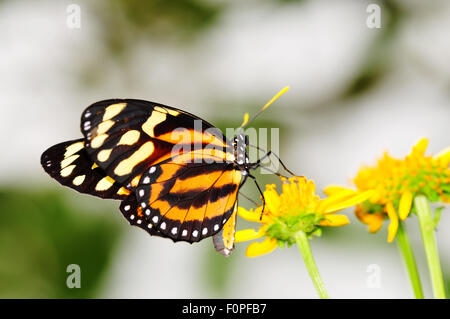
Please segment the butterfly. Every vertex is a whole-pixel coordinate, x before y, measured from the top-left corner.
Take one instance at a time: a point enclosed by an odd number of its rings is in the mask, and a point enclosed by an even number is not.
[[[81,131],[84,137],[55,145],[46,150],[41,157],[41,165],[47,173],[61,184],[79,192],[107,199],[121,200],[120,211],[130,224],[142,228],[151,235],[192,243],[212,236],[215,249],[226,256],[233,251],[239,189],[251,175],[250,171],[261,165],[259,161],[250,164],[248,153],[249,139],[242,131],[231,140],[224,136],[220,130],[204,120],[192,114],[170,106],[143,100],[131,99],[110,99],[97,102],[86,108],[81,116]]]

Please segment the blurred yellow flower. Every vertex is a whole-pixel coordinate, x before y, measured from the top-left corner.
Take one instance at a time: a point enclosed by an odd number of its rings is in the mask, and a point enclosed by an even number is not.
[[[377,232],[381,227],[386,215],[390,220],[388,231],[388,242],[392,242],[397,232],[399,219],[405,220],[411,212],[414,197],[419,194],[425,195],[432,202],[450,203],[450,148],[447,148],[435,156],[426,156],[425,153],[429,139],[423,138],[413,147],[411,152],[403,159],[397,159],[390,156],[386,153],[380,158],[375,166],[365,166],[361,168],[354,179],[354,183],[359,191],[374,190],[373,195],[366,201],[356,206],[356,215],[363,223],[367,224],[369,232]],[[340,193],[339,187],[331,186],[325,189],[325,193],[332,196]]]
[[[249,210],[239,207],[238,214],[243,218],[249,221],[262,223],[258,230],[250,229],[241,230],[236,233],[236,243],[266,237],[264,241],[251,243],[247,248],[246,257],[255,257],[272,251],[278,246],[282,247],[286,244],[289,246],[295,243],[295,235],[299,232],[303,232],[309,237],[321,234],[321,226],[342,226],[349,223],[347,216],[333,213],[365,201],[372,195],[373,191],[358,192],[348,189],[341,188],[338,194],[322,199],[317,195],[314,182],[303,177],[296,177],[282,180],[282,193],[278,194],[275,185],[266,185],[264,196],[266,204],[264,213],[262,214],[263,207]]]

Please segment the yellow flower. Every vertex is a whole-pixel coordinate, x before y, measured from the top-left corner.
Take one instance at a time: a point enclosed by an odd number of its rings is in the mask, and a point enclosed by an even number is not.
[[[317,195],[314,182],[303,177],[296,177],[282,180],[282,193],[278,194],[275,185],[267,185],[264,194],[266,206],[263,215],[261,206],[253,210],[247,210],[241,207],[238,208],[238,214],[243,218],[249,221],[262,223],[258,230],[250,229],[241,230],[236,233],[236,243],[266,237],[264,241],[251,243],[246,249],[246,256],[253,257],[271,252],[278,246],[283,247],[285,243],[289,246],[295,243],[294,235],[300,231],[304,232],[310,237],[314,235],[321,235],[321,226],[342,226],[349,223],[347,216],[333,213],[367,200],[372,195],[373,191],[359,192],[341,188],[338,194],[322,199]]]
[[[359,191],[374,190],[373,194],[368,201],[359,204],[356,208],[356,215],[363,223],[367,224],[370,232],[377,232],[381,227],[386,215],[390,220],[388,232],[388,242],[392,242],[395,237],[398,228],[399,218],[404,221],[411,212],[414,197],[419,194],[423,194],[432,202],[439,202],[450,203],[450,147],[434,156],[424,155],[429,141],[424,138],[419,141],[405,158],[397,159],[390,156],[386,153],[380,158],[375,166],[364,166],[358,172],[354,182]],[[324,190],[326,194],[338,194],[340,190],[333,186]]]

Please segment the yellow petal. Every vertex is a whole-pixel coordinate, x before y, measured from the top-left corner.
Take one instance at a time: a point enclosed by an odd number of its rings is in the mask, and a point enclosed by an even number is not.
[[[330,196],[341,192],[342,191],[348,191],[348,190],[352,191],[353,190],[337,185],[330,185],[325,188],[324,188],[323,192],[328,196]]]
[[[357,194],[354,190],[348,189],[343,189],[342,191],[338,192],[335,193],[324,199],[320,200],[317,210],[321,211],[322,210],[326,210],[328,206],[329,207],[333,205],[349,198]]]
[[[238,212],[237,212],[240,217],[246,220],[254,222],[258,222],[261,223],[261,215],[262,207],[259,207],[254,210],[249,210],[249,211],[242,207],[238,207]]]
[[[252,243],[247,247],[246,254],[247,257],[256,257],[264,254],[269,253],[274,250],[277,246],[277,244],[276,239],[271,239],[268,237],[262,242],[254,242]]]
[[[327,215],[326,218],[321,221],[320,222],[320,226],[343,226],[349,224],[350,222],[347,216],[346,215],[336,214],[330,214],[332,215]]]
[[[390,224],[388,228],[388,242],[392,242],[394,240],[398,227],[399,222],[398,221],[398,217],[394,207],[392,203],[388,202],[386,206],[387,213],[390,220]]]
[[[408,216],[410,212],[413,198],[413,196],[411,192],[407,190],[402,195],[399,204],[399,216],[401,220],[405,220]]]
[[[378,231],[382,226],[385,214],[383,213],[364,213],[360,208],[359,210],[357,206],[356,212],[355,210],[356,215],[360,221],[367,225],[368,225],[368,230],[370,233],[374,233]]]
[[[450,161],[450,147],[447,147],[434,156],[434,159],[438,161],[439,162],[441,166],[446,167],[449,165]]]
[[[413,147],[411,154],[415,153],[416,154],[424,155],[428,145],[428,140],[427,138],[423,138],[419,140]]]
[[[372,215],[370,219],[370,221],[368,225],[368,231],[371,233],[375,233],[382,227],[383,221],[384,219],[383,214],[370,214]]]
[[[266,191],[264,191],[264,196],[266,203],[267,208],[271,213],[275,215],[279,215],[279,208],[281,203],[280,198],[280,197],[275,189],[275,185],[266,185]]]
[[[374,191],[373,190],[369,190],[364,192],[358,193],[355,192],[356,195],[350,197],[343,200],[324,207],[324,213],[327,214],[335,212],[355,205],[365,201],[369,199],[374,193]]]
[[[265,234],[265,232],[261,228],[257,231],[256,231],[253,229],[248,229],[237,231],[235,234],[235,241],[236,243],[246,241],[248,241],[260,238],[264,236]]]

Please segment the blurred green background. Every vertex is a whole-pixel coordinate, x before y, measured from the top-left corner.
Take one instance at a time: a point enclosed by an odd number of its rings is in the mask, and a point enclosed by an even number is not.
[[[39,164],[40,154],[50,145],[79,137],[79,117],[85,107],[98,100],[116,97],[140,98],[175,106],[196,114],[223,129],[240,126],[244,112],[253,114],[282,87],[290,85],[291,89],[253,123],[255,128],[280,128],[279,154],[292,170],[315,181],[319,190],[330,183],[348,185],[361,163],[372,163],[385,149],[402,156],[422,136],[430,137],[430,152],[435,153],[449,144],[450,94],[450,3],[446,1],[414,1],[408,0],[374,1],[277,0],[221,1],[203,0],[149,1],[127,0],[75,1],[4,1],[0,2],[0,72],[0,110],[2,153],[0,166],[0,298],[134,298],[314,298],[316,294],[296,249],[283,249],[258,259],[247,259],[244,255],[246,244],[238,244],[231,258],[225,258],[214,251],[210,239],[192,245],[151,237],[139,229],[130,227],[119,212],[118,203],[89,197],[61,187],[44,173]],[[370,235],[348,209],[352,224],[343,228],[325,230],[322,237],[313,240],[312,249],[330,295],[336,298],[411,298],[412,294],[396,247],[386,243],[386,226],[377,235]],[[444,274],[450,278],[450,243],[446,230],[450,225],[450,218],[446,208],[437,234]],[[428,298],[430,286],[417,223],[414,217],[407,221]],[[371,29],[366,26],[367,7],[372,2],[381,7],[381,29]],[[67,267],[77,263],[81,269],[81,289],[66,287]],[[375,288],[367,286],[368,270],[373,263],[380,267],[381,285]],[[68,23],[74,3],[80,11],[81,28],[70,28]],[[242,191],[253,198],[259,198],[255,186],[249,182]],[[272,175],[258,175],[260,185],[278,181]],[[239,219],[238,229],[255,226]],[[251,207],[251,203],[242,198],[242,206]]]

